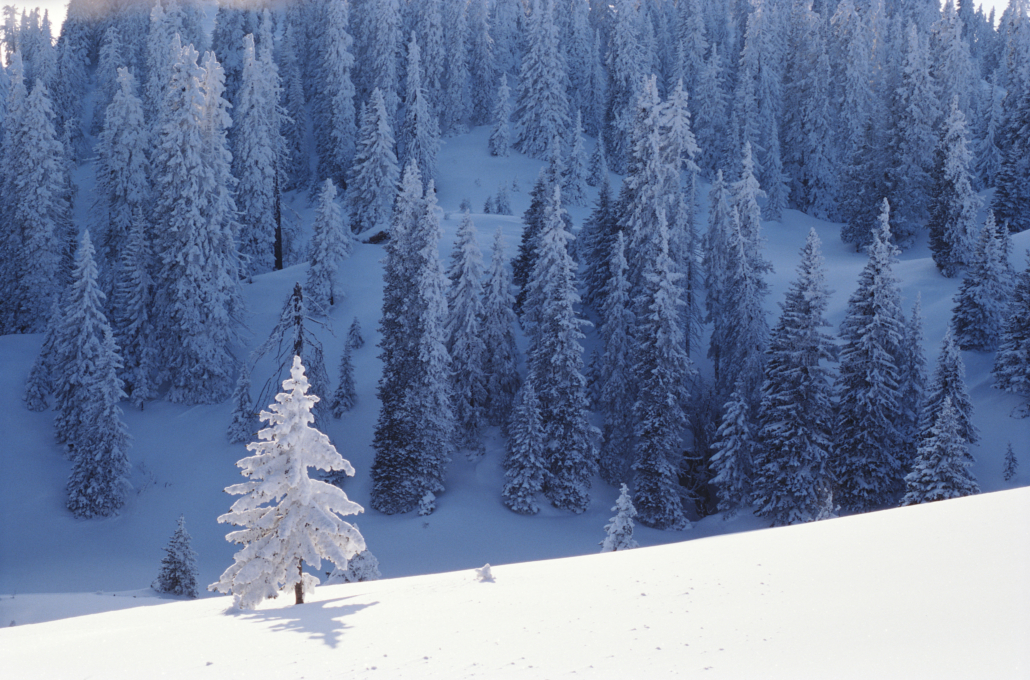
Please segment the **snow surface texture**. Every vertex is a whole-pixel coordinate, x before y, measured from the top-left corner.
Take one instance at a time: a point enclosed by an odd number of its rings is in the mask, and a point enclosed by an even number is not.
[[[133,490],[119,516],[101,521],[75,520],[64,508],[68,464],[53,439],[53,412],[29,413],[21,400],[25,378],[43,339],[39,334],[0,337],[0,426],[6,434],[0,496],[0,624],[25,624],[166,600],[141,597],[159,567],[171,524],[184,513],[198,556],[199,584],[212,583],[231,562],[235,547],[225,541],[225,526],[215,522],[230,502],[222,489],[240,480],[236,462],[247,454],[243,445],[225,440],[233,404],[190,407],[155,400],[142,411],[126,407],[124,417],[134,441],[130,454]],[[363,514],[358,523],[386,579],[390,578],[595,553],[619,491],[595,478],[588,509],[575,517],[544,503],[539,515],[527,517],[511,512],[502,501],[504,441],[497,428],[486,428],[486,454],[474,463],[458,456],[450,465],[432,516]],[[377,347],[382,284],[382,246],[357,244],[353,255],[340,266],[336,284],[346,295],[329,313],[333,334],[319,332],[328,358],[340,357],[351,321],[357,316],[368,341],[354,353],[357,406],[340,420],[315,421],[357,470],[344,486],[349,499],[369,507],[372,432],[379,406],[374,389],[381,370]],[[521,214],[529,205],[529,190],[543,163],[514,153],[506,159],[488,156],[489,127],[481,127],[445,141],[441,149],[439,201],[444,212],[441,254],[449,253],[460,221],[459,204],[465,198],[480,207],[502,182],[517,180],[520,190],[510,192],[514,216],[472,214],[480,235],[502,229],[510,256],[521,238]],[[986,493],[1030,484],[1030,421],[1012,416],[1023,400],[992,388],[993,353],[963,352],[968,387],[983,440],[970,448],[977,461],[971,470]],[[832,296],[826,314],[835,332],[867,258],[839,241],[840,226],[786,209],[782,221],[763,224],[767,245],[763,255],[775,265],[765,306],[775,316],[809,229],[814,226],[822,241]],[[897,268],[906,311],[921,291],[924,311],[924,350],[931,367],[936,359],[961,281],[940,276],[923,240],[902,254]],[[245,286],[250,349],[267,338],[294,283],[307,280],[306,264],[259,276]],[[769,526],[746,510],[729,521],[718,515],[694,523],[690,532],[660,532],[638,525],[633,536],[644,547]],[[315,213],[306,196],[292,197],[308,238]],[[1020,464],[1014,479],[1003,481],[1005,450],[1010,440]],[[1018,563],[1007,545],[992,553],[971,551],[986,562]],[[1023,269],[1030,231],[1014,236],[1014,266]],[[255,391],[274,372],[270,358],[251,368]],[[1006,520],[1026,527],[1027,514],[985,517],[984,530]],[[75,177],[82,195],[90,194],[93,179],[84,165]],[[698,224],[706,224],[708,185],[701,184]],[[826,549],[817,546],[794,559],[802,566]],[[580,226],[590,206],[570,208],[574,224]],[[598,346],[595,327],[585,341],[587,357]],[[823,616],[821,625],[831,631],[841,616]],[[498,585],[504,583],[506,567],[494,567]],[[679,563],[674,570],[688,576],[691,570]],[[491,256],[484,237],[484,261]],[[724,616],[719,609],[705,616]]]
[[[477,579],[477,570],[318,588],[307,605],[293,606],[286,596],[241,614],[227,597],[139,608],[29,626],[0,628],[0,652],[6,677],[199,678],[291,679],[296,678],[491,678],[579,677],[602,678],[1025,678],[1030,670],[1030,526],[1030,488],[809,524],[636,550],[491,568],[492,583]],[[12,598],[0,600],[4,621],[10,614]]]

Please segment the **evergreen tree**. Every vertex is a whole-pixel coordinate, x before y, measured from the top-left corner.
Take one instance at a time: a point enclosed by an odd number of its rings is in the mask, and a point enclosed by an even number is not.
[[[344,227],[342,210],[335,200],[337,190],[331,179],[325,179],[319,198],[319,203],[313,228],[311,251],[311,260],[306,287],[310,308],[318,315],[327,315],[329,310],[343,295],[336,292],[335,279],[340,261],[351,254],[353,238],[350,231]]]
[[[356,316],[349,327],[346,344],[350,347],[355,350],[359,349],[364,346],[365,342],[364,338],[362,335],[360,322]]]
[[[619,232],[617,208],[606,169],[599,184],[598,196],[592,212],[581,228],[578,238],[578,253],[583,265],[584,273],[585,302],[598,310],[603,306],[606,287],[608,283],[614,244]]]
[[[458,447],[465,449],[472,460],[485,453],[481,436],[487,398],[484,365],[485,345],[483,341],[482,260],[475,227],[466,209],[457,231],[448,274],[450,284],[447,290],[448,317],[446,321],[447,349],[451,358],[451,388],[455,426],[455,442]]]
[[[533,386],[533,380],[529,377],[518,391],[511,417],[504,464],[505,470],[505,482],[502,492],[505,504],[514,511],[521,514],[536,514],[540,510],[535,496],[541,492],[546,474],[545,458],[547,445],[541,420],[540,405]]]
[[[404,119],[400,139],[402,165],[406,166],[409,161],[413,160],[417,163],[421,176],[427,181],[435,177],[437,168],[437,157],[440,143],[438,118],[431,105],[429,89],[422,83],[420,50],[414,32],[408,44],[408,55],[405,96]]]
[[[493,89],[496,76],[494,53],[495,42],[491,36],[491,28],[488,15],[488,2],[471,2],[467,4],[469,36],[469,85],[471,108],[471,124],[480,125],[488,122],[495,93]]]
[[[965,383],[965,368],[951,330],[945,335],[932,378],[928,387],[920,424],[920,444],[926,442],[932,435],[945,401],[950,401],[954,414],[958,436],[967,444],[976,444],[979,440],[979,432],[972,422],[973,408]]]
[[[582,205],[586,199],[585,192],[587,164],[583,142],[582,116],[581,112],[577,111],[574,126],[571,133],[573,137],[565,176],[562,187],[562,191],[568,205]]]
[[[903,469],[910,469],[915,456],[919,437],[920,422],[927,385],[926,365],[923,348],[924,340],[922,325],[921,296],[917,295],[909,320],[906,326],[898,364],[900,405],[898,427],[904,442],[902,465]]]
[[[246,362],[241,362],[239,375],[231,401],[233,405],[232,418],[227,430],[227,437],[230,442],[236,444],[247,442],[253,438],[260,428],[250,392],[251,388],[250,370]]]
[[[620,494],[612,511],[618,513],[609,520],[609,524],[605,525],[606,537],[600,544],[602,553],[630,549],[640,547],[633,537],[634,524],[633,519],[638,514],[631,499],[628,487],[622,483],[620,490]]]
[[[333,395],[330,407],[334,418],[341,418],[344,413],[353,409],[357,402],[357,398],[354,375],[354,367],[352,357],[353,348],[350,343],[346,343],[341,357],[339,371],[340,377],[338,386]]]
[[[968,468],[974,462],[968,451],[968,444],[962,435],[960,419],[949,397],[945,398],[932,426],[920,445],[912,471],[905,478],[907,492],[901,501],[901,505],[911,505],[972,495],[980,492],[979,486]]]
[[[998,348],[1005,319],[1009,311],[1009,288],[1005,280],[1006,274],[993,213],[989,211],[986,221],[982,229],[972,263],[955,299],[951,324],[959,347],[965,350],[992,351]]]
[[[713,43],[704,68],[701,72],[698,88],[694,97],[694,117],[697,140],[701,153],[699,164],[706,176],[712,177],[719,168],[726,167],[730,160],[726,143],[728,136],[726,131],[727,113],[727,99],[725,81],[725,69],[720,57],[717,44]]]
[[[512,261],[513,281],[518,291],[516,299],[516,309],[521,315],[528,293],[528,282],[538,257],[539,243],[544,227],[545,208],[553,197],[555,187],[560,189],[565,168],[562,158],[560,139],[556,136],[551,143],[548,164],[541,169],[530,195],[531,200],[529,208],[523,213],[523,221],[524,225],[517,257]],[[563,210],[561,216],[566,229],[571,231],[572,223],[567,213]]]
[[[608,175],[609,171],[605,148],[606,146],[602,130],[599,134],[590,160],[589,173],[587,177],[586,182],[589,186],[598,187],[605,181]]]
[[[520,382],[518,367],[520,354],[516,344],[514,330],[517,318],[514,312],[514,297],[511,291],[511,276],[508,266],[501,229],[497,229],[494,240],[490,266],[487,272],[483,295],[482,342],[484,347],[483,362],[483,372],[486,396],[485,411],[487,422],[492,425],[507,427]]]
[[[197,563],[197,553],[191,548],[191,538],[185,527],[184,516],[180,514],[176,530],[165,549],[165,556],[162,560],[160,572],[151,587],[158,592],[194,598],[198,598],[197,582],[198,570]]]
[[[901,485],[905,455],[903,434],[899,429],[900,388],[899,359],[905,331],[898,281],[893,271],[897,252],[890,241],[889,204],[883,199],[880,226],[874,234],[868,261],[859,277],[858,290],[849,298],[847,312],[840,331],[842,344],[836,390],[840,397],[834,427],[834,457],[831,463],[838,487],[840,504],[846,509],[865,512],[885,504]]]
[[[47,397],[53,392],[54,368],[54,363],[56,359],[56,345],[58,331],[63,321],[62,310],[63,306],[60,301],[55,301],[52,307],[50,315],[44,332],[43,341],[39,354],[35,358],[26,381],[25,393],[23,399],[28,410],[36,412],[45,411],[48,407]]]
[[[282,156],[284,182],[282,188],[286,190],[296,189],[307,185],[310,178],[310,169],[308,145],[309,122],[308,108],[303,86],[303,77],[299,54],[300,29],[294,21],[288,21],[284,29],[283,39],[279,45],[278,57],[279,71],[282,81],[282,107],[285,114],[281,121],[281,133],[284,145]]]
[[[388,222],[398,179],[398,168],[390,119],[382,93],[375,89],[368,105],[363,111],[354,163],[349,172],[348,196],[353,212],[352,229],[357,233],[381,228]]]
[[[825,283],[826,274],[818,236],[812,229],[802,250],[798,276],[787,292],[778,324],[771,332],[758,418],[759,453],[755,458],[754,498],[760,515],[771,518],[776,526],[816,520],[828,502],[833,416],[830,376],[823,363],[834,360],[836,354],[832,339],[819,329],[830,326],[825,317],[830,292]]]
[[[374,2],[360,2],[354,7],[362,13],[356,24],[355,34],[359,46],[358,55],[360,94],[368,98],[375,88],[379,88],[383,95],[387,112],[391,117],[396,116],[400,99],[398,95],[398,57],[401,53],[401,13],[399,0],[381,0]]]
[[[451,134],[464,132],[471,114],[470,71],[468,44],[468,26],[466,14],[467,0],[444,0],[444,42],[446,55],[445,86],[442,92],[440,111],[442,129]]]
[[[531,339],[528,357],[529,369],[541,402],[541,416],[547,443],[545,457],[547,468],[544,492],[555,507],[582,513],[589,503],[588,487],[596,465],[592,441],[593,429],[588,423],[580,328],[586,323],[577,316],[574,306],[579,300],[575,283],[575,267],[566,247],[571,237],[565,227],[560,188],[556,185],[544,208],[537,257],[528,281],[523,323]]]
[[[563,136],[570,127],[569,106],[566,90],[567,75],[565,61],[559,48],[558,31],[554,21],[554,0],[533,0],[529,19],[528,48],[519,73],[519,95],[514,111],[514,134],[513,145],[515,149],[530,156],[538,158],[544,155],[555,136]]]
[[[511,115],[510,89],[507,83],[507,75],[502,74],[495,101],[493,112],[494,125],[489,140],[489,148],[491,155],[505,157],[509,155],[511,143],[510,119]]]
[[[354,157],[357,131],[354,77],[355,61],[353,49],[354,41],[349,31],[350,5],[349,0],[325,0],[320,18],[318,44],[313,46],[312,52],[319,60],[316,80],[318,87],[312,87],[312,112],[315,137],[319,159],[319,172],[321,176],[332,178],[337,185],[345,186],[346,173]]]
[[[972,186],[970,171],[972,156],[968,148],[965,117],[959,107],[957,99],[952,99],[950,115],[946,119],[936,154],[934,199],[928,228],[930,233],[930,247],[935,262],[944,275],[950,277],[956,274],[960,267],[973,264],[976,228],[975,220],[981,203]]]
[[[1006,451],[1004,462],[1003,480],[1007,481],[1011,481],[1017,473],[1018,469],[1018,460],[1014,453],[1013,447],[1011,442],[1009,442]]]
[[[226,493],[243,496],[217,521],[243,527],[228,534],[227,540],[244,546],[235,556],[235,561],[209,589],[234,595],[236,607],[251,608],[293,585],[297,604],[302,604],[304,595],[319,583],[317,577],[303,572],[303,562],[318,570],[324,557],[344,569],[351,558],[365,549],[365,541],[356,527],[342,520],[342,516],[363,512],[340,488],[308,478],[308,467],[354,475],[354,469],[337,451],[324,434],[312,427],[312,408],[319,398],[306,392],[309,388],[300,356],[294,356],[289,379],[283,381],[283,390],[260,418],[270,426],[259,433],[261,441],[252,443],[246,448],[255,454],[237,463],[248,481],[226,487]]]
[[[614,5],[615,22],[610,37],[606,59],[608,70],[608,97],[604,120],[604,134],[608,147],[609,161],[613,169],[620,172],[624,170],[630,149],[631,135],[634,122],[634,105],[640,85],[648,71],[646,64],[641,31],[640,12],[636,3],[631,0],[618,0]]]
[[[145,402],[154,398],[157,386],[154,379],[157,361],[154,334],[154,297],[152,273],[154,265],[148,230],[149,225],[142,215],[143,207],[136,207],[127,242],[121,252],[121,265],[114,283],[114,289],[111,302],[112,330],[123,359],[122,377],[125,389],[135,406],[142,409]]]
[[[92,126],[90,130],[93,135],[97,135],[102,128],[107,107],[112,101],[119,88],[117,70],[125,66],[126,62],[122,55],[122,40],[117,25],[111,25],[106,30],[100,46],[96,74],[97,91],[98,97],[94,105]]]
[[[102,310],[104,297],[98,285],[93,246],[87,229],[83,234],[76,256],[75,267],[62,312],[62,325],[58,332],[55,383],[58,411],[55,421],[55,432],[59,441],[67,445],[74,463],[67,485],[67,507],[77,517],[109,516],[121,508],[130,487],[127,478],[129,471],[127,451],[130,440],[117,403],[125,396],[118,376],[121,360],[109,326]]]
[[[1001,336],[1001,340],[992,372],[996,387],[1014,393],[1030,396],[1030,253],[1027,253],[1027,269],[1019,274],[1011,300],[1009,316]]]
[[[367,549],[358,553],[348,561],[346,569],[335,568],[326,581],[326,585],[334,585],[340,583],[352,583],[378,580],[383,576],[379,570],[379,560]]]
[[[712,474],[711,484],[718,488],[718,511],[724,513],[727,519],[735,515],[737,511],[750,505],[753,482],[753,462],[756,446],[751,421],[751,408],[744,390],[734,390],[725,406],[722,421],[718,429],[714,446],[715,452],[709,464]]]

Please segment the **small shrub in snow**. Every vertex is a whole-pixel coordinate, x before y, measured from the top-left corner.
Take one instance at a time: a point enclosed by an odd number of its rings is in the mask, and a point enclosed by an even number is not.
[[[367,549],[353,556],[348,562],[346,568],[336,568],[327,578],[326,585],[330,585],[378,580],[382,577],[379,567],[379,560]]]
[[[162,560],[160,572],[151,586],[155,591],[194,598],[198,598],[197,581],[198,570],[197,565],[197,554],[191,547],[191,538],[185,528],[184,516],[180,515],[177,527],[166,548],[166,554]]]
[[[491,567],[488,562],[483,567],[475,569],[477,580],[481,582],[493,582],[494,578],[491,571]]]
[[[433,513],[436,508],[435,503],[436,497],[431,491],[427,491],[420,499],[418,507],[418,516],[427,516]]]
[[[600,543],[602,552],[609,552],[630,549],[639,547],[637,542],[633,538],[634,523],[633,518],[637,514],[631,499],[629,490],[626,484],[622,484],[619,498],[612,510],[617,513],[605,527],[607,534],[606,538]]]

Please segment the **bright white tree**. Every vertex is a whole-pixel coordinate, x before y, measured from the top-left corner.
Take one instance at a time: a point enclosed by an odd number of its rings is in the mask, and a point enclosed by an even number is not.
[[[600,544],[602,553],[630,549],[639,547],[633,536],[634,523],[633,518],[638,514],[632,502],[629,490],[626,484],[621,484],[620,494],[612,511],[617,513],[605,527],[606,537]]]
[[[185,527],[184,516],[180,515],[177,524],[177,528],[165,549],[165,555],[161,563],[161,568],[157,577],[151,586],[156,592],[166,593],[193,598],[198,598],[197,581],[198,574],[197,559],[197,553],[191,548],[191,537]]]
[[[365,541],[355,526],[343,520],[343,516],[360,513],[363,509],[336,486],[308,478],[308,468],[354,474],[353,466],[341,456],[325,435],[310,425],[314,419],[312,408],[320,397],[308,393],[309,385],[299,356],[294,356],[289,378],[283,382],[283,390],[260,416],[269,426],[258,433],[260,440],[246,447],[254,454],[236,463],[248,481],[227,487],[226,493],[242,496],[218,521],[243,528],[228,533],[227,540],[244,546],[235,556],[235,562],[207,589],[233,595],[238,608],[253,608],[264,599],[277,597],[280,591],[293,587],[297,604],[304,603],[304,594],[319,584],[319,579],[303,570],[305,561],[315,570],[321,569],[321,559],[328,559],[338,568],[344,568],[352,557],[365,549]]]

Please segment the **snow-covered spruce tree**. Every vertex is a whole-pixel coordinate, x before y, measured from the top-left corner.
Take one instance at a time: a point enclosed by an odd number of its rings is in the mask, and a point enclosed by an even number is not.
[[[481,296],[483,284],[482,256],[478,243],[476,229],[469,213],[465,210],[457,231],[448,274],[450,284],[447,289],[448,313],[446,324],[447,350],[451,358],[451,383],[456,447],[466,450],[468,456],[474,460],[484,453],[481,432],[484,420],[484,411],[487,400],[484,369],[484,356],[486,352],[482,329],[483,307]]]
[[[359,349],[365,345],[365,340],[362,334],[360,322],[355,316],[348,330],[346,344],[354,350]]]
[[[353,166],[349,170],[348,199],[352,209],[352,228],[355,233],[378,230],[388,224],[399,174],[390,119],[382,93],[377,90],[373,91],[371,99],[363,111]]]
[[[311,248],[311,260],[305,289],[308,294],[308,304],[313,313],[319,315],[327,315],[330,308],[344,296],[336,291],[335,280],[340,261],[351,254],[353,236],[344,224],[342,210],[336,201],[336,188],[331,179],[326,179],[320,192],[318,207],[313,228]]]
[[[330,407],[334,418],[341,418],[344,413],[353,409],[357,401],[352,355],[353,349],[351,343],[345,343],[339,366],[339,380],[337,388],[333,394]]]
[[[1016,476],[1018,469],[1018,460],[1015,455],[1012,444],[1010,441],[1007,446],[1004,462],[1003,479],[1006,481],[1010,481]]]
[[[319,61],[314,80],[319,85],[311,89],[312,118],[321,176],[333,178],[336,184],[343,186],[355,152],[356,129],[355,88],[353,81],[355,62],[353,50],[353,40],[349,31],[350,5],[349,0],[326,0],[322,5],[321,22],[318,28],[319,39],[311,52]]]
[[[979,486],[968,468],[974,462],[968,451],[968,443],[962,435],[958,414],[949,397],[945,397],[932,427],[920,444],[912,471],[905,476],[906,492],[900,505],[911,505],[972,495],[980,492]]]
[[[967,445],[979,442],[979,432],[972,422],[973,408],[965,383],[965,367],[950,328],[945,336],[929,386],[927,390],[920,422],[920,445],[930,437],[946,400],[950,400],[955,413],[957,431]]]
[[[510,96],[510,89],[507,82],[507,74],[502,74],[496,97],[493,113],[494,124],[489,139],[489,150],[492,156],[505,157],[509,155],[511,144],[510,120],[512,111]]]
[[[707,177],[714,177],[716,170],[727,166],[731,159],[727,150],[727,141],[729,136],[726,132],[727,116],[726,73],[717,45],[713,42],[704,68],[701,72],[698,88],[694,95],[694,111],[695,131],[701,154],[699,165]]]
[[[56,351],[57,334],[63,322],[63,306],[59,300],[54,301],[43,336],[43,341],[40,351],[34,360],[27,379],[23,399],[28,410],[36,412],[45,411],[48,407],[48,397],[53,391],[53,374]]]
[[[281,41],[278,45],[277,60],[280,76],[282,80],[282,106],[285,115],[282,120],[281,130],[284,146],[282,154],[283,190],[290,190],[307,186],[310,179],[310,169],[308,143],[309,123],[308,107],[303,87],[303,75],[298,55],[299,27],[292,21],[287,20]]]
[[[633,407],[635,423],[633,457],[634,502],[641,523],[653,528],[679,530],[691,526],[684,516],[680,497],[678,475],[686,418],[683,409],[687,379],[693,370],[686,352],[680,321],[681,298],[677,281],[679,277],[669,256],[668,235],[664,211],[659,210],[655,237],[657,258],[645,271],[643,289],[637,300],[639,310],[634,334],[638,343],[635,349],[636,360],[633,370],[639,381],[637,400]]]
[[[578,254],[584,269],[583,277],[585,290],[584,301],[598,311],[603,307],[605,292],[609,277],[611,259],[616,238],[621,231],[618,222],[618,212],[607,170],[598,187],[598,196],[592,212],[581,228],[578,237]]]
[[[146,75],[144,86],[144,108],[147,120],[152,128],[156,125],[165,90],[169,83],[172,71],[172,66],[177,56],[173,51],[173,37],[178,31],[166,14],[161,2],[156,2],[150,11],[149,24],[146,34],[146,63],[143,71]],[[179,48],[182,46],[180,37]]]
[[[617,513],[604,528],[607,533],[606,538],[600,543],[602,553],[630,549],[639,547],[633,536],[634,523],[633,518],[638,515],[630,496],[630,492],[625,483],[620,486],[620,494],[612,511]]]
[[[194,598],[198,598],[197,581],[198,572],[197,561],[197,553],[191,548],[191,538],[185,527],[184,515],[180,515],[178,519],[177,528],[165,549],[165,555],[161,563],[161,568],[157,577],[150,587],[158,592]]]
[[[566,87],[568,78],[565,61],[558,43],[558,28],[554,21],[554,0],[533,0],[529,18],[528,47],[520,69],[518,99],[513,113],[514,121],[514,149],[533,157],[540,158],[547,152],[554,136],[564,136],[570,128],[571,122]]]
[[[585,182],[590,186],[599,187],[608,175],[609,170],[605,146],[605,142],[602,131],[598,136],[595,146],[590,158],[589,173]]]
[[[1005,279],[1007,273],[1002,258],[995,220],[992,212],[989,212],[981,232],[972,263],[955,299],[951,323],[958,346],[963,350],[992,351],[998,348],[1005,319],[1010,312],[1009,305],[1010,287]]]
[[[383,94],[388,114],[396,116],[400,99],[398,95],[398,59],[402,52],[401,46],[403,38],[401,30],[402,17],[400,0],[379,0],[375,2],[354,2],[354,34],[357,47],[356,54],[358,94],[363,99],[368,98],[377,86]]]
[[[156,367],[156,351],[154,339],[154,297],[152,273],[154,266],[148,223],[144,217],[142,206],[136,206],[126,245],[121,251],[121,265],[114,283],[111,301],[111,322],[115,340],[121,351],[123,366],[121,374],[126,391],[135,407],[142,409],[145,402],[153,398],[157,387],[154,383],[154,374]]]
[[[520,384],[518,369],[520,354],[516,344],[514,331],[517,318],[514,312],[514,297],[511,291],[511,277],[506,256],[502,231],[499,227],[494,238],[490,265],[487,272],[483,293],[482,338],[484,349],[482,368],[486,395],[485,416],[489,424],[504,428],[508,426],[514,400]]]
[[[602,441],[599,464],[600,472],[605,481],[613,485],[628,481],[634,446],[634,432],[635,420],[633,410],[636,397],[636,376],[633,370],[634,345],[632,341],[636,319],[632,309],[629,286],[626,277],[628,266],[625,257],[625,241],[623,233],[619,230],[607,270],[609,274],[600,312],[601,319],[600,336],[603,346],[603,353],[594,378],[599,388],[597,406],[603,417]]]
[[[724,408],[724,415],[718,429],[709,466],[713,476],[710,483],[718,488],[718,511],[723,512],[726,519],[732,518],[739,510],[750,505],[753,482],[753,461],[756,445],[752,424],[751,407],[742,389],[734,390]]]
[[[829,295],[820,241],[813,228],[802,249],[797,278],[788,289],[779,321],[770,334],[758,421],[758,451],[755,458],[753,499],[758,507],[758,514],[772,519],[775,526],[816,520],[827,503],[826,491],[830,486],[830,466],[833,419],[830,375],[824,364],[836,358],[832,339],[820,329],[829,326],[825,316]]]
[[[596,464],[592,439],[594,432],[587,420],[586,380],[583,373],[581,327],[587,323],[579,317],[574,308],[579,301],[575,280],[575,266],[566,246],[572,238],[565,227],[559,185],[555,187],[543,210],[543,227],[539,237],[539,251],[528,281],[523,321],[530,337],[528,364],[541,404],[542,421],[547,443],[545,457],[547,468],[544,492],[555,507],[582,513],[589,503],[588,489]]]
[[[281,130],[284,113],[280,105],[281,85],[276,64],[272,58],[271,35],[264,36],[261,46],[256,51],[253,34],[243,37],[243,64],[240,88],[234,101],[234,119],[233,174],[238,180],[236,200],[240,215],[239,249],[249,275],[260,274],[282,268],[282,234],[280,200],[280,180],[283,173],[283,156],[285,145]]]
[[[563,182],[562,189],[567,204],[575,206],[582,205],[586,199],[586,183],[587,161],[585,155],[583,137],[582,116],[581,112],[577,111],[574,125],[570,133],[572,137],[566,172]]]
[[[642,32],[643,28],[640,16],[644,13],[633,0],[617,0],[614,4],[614,24],[611,28],[606,55],[608,78],[607,88],[608,96],[604,119],[604,136],[608,146],[608,154],[611,168],[619,172],[624,171],[630,149],[631,135],[634,119],[634,106],[642,79],[649,73],[647,57]]]
[[[919,437],[920,422],[927,385],[926,363],[923,349],[924,339],[922,327],[921,297],[918,293],[906,326],[898,363],[899,375],[899,392],[900,398],[897,425],[904,442],[902,462],[903,469],[910,469],[915,456]]]
[[[233,409],[230,423],[227,429],[227,437],[230,442],[236,444],[247,442],[253,438],[260,428],[251,394],[250,369],[246,362],[242,361],[235,389],[231,398]]]
[[[119,68],[117,74],[117,90],[113,93],[110,105],[106,109],[103,128],[97,144],[96,179],[93,228],[99,236],[99,255],[103,268],[101,280],[106,293],[111,293],[123,260],[123,254],[136,218],[145,218],[150,194],[148,150],[149,136],[143,115],[142,103],[136,94],[136,85],[132,73],[126,68]],[[149,248],[149,232],[145,242]]]
[[[1010,312],[1001,336],[1001,340],[992,372],[996,387],[1014,393],[1030,396],[1030,252],[1027,252],[1027,268],[1018,275],[1010,304]]]
[[[318,577],[303,572],[304,561],[317,571],[323,558],[344,569],[351,558],[365,549],[365,541],[355,526],[343,520],[343,516],[360,513],[364,510],[336,486],[308,478],[308,467],[354,475],[353,466],[339,454],[326,435],[311,426],[314,419],[312,408],[319,398],[307,393],[309,388],[300,356],[293,356],[291,377],[283,382],[283,390],[260,418],[270,426],[259,433],[261,441],[252,443],[246,448],[255,454],[236,463],[248,481],[227,487],[226,493],[243,496],[217,521],[243,527],[228,534],[227,540],[244,546],[235,556],[235,561],[209,589],[234,596],[236,607],[252,608],[264,599],[277,597],[280,591],[293,587],[297,604],[304,603],[304,594],[319,583]]]
[[[957,100],[952,100],[950,113],[945,121],[935,157],[933,200],[928,228],[930,235],[930,247],[935,263],[945,276],[954,276],[960,268],[973,264],[977,230],[976,217],[982,203],[972,187],[971,170],[972,156],[967,143],[966,119],[959,107]]]
[[[904,443],[897,416],[901,405],[898,362],[905,331],[905,320],[901,309],[899,283],[893,271],[897,251],[890,241],[889,204],[883,199],[879,228],[874,233],[867,263],[859,277],[858,288],[849,299],[846,315],[839,332],[843,345],[840,351],[840,366],[835,388],[840,397],[834,427],[834,454],[831,465],[838,488],[837,498],[844,509],[860,512],[874,509],[890,502],[892,494],[900,488],[904,472]]]
[[[94,105],[93,118],[90,128],[90,133],[97,136],[103,127],[105,111],[119,88],[117,69],[125,67],[126,61],[122,54],[123,50],[121,35],[116,24],[112,24],[105,31],[100,46],[95,77],[96,83],[97,100]]]
[[[122,363],[110,329],[102,310],[104,297],[99,288],[93,248],[88,230],[83,233],[77,253],[71,284],[64,301],[61,327],[58,332],[55,367],[55,390],[59,415],[55,419],[55,430],[58,440],[67,446],[74,464],[67,485],[67,507],[77,517],[109,516],[123,506],[126,494],[130,487],[127,478],[129,467],[127,452],[130,440],[118,403],[124,396],[118,373]]]
[[[337,568],[332,571],[326,581],[326,585],[333,585],[341,583],[352,583],[378,580],[383,576],[379,570],[379,561],[367,548],[353,556],[347,563],[346,568]]]
[[[432,106],[429,91],[422,81],[420,48],[413,32],[408,44],[408,54],[405,93],[404,116],[399,138],[401,165],[405,167],[411,159],[417,163],[422,178],[427,182],[436,176],[438,154],[440,142],[439,119]]]
[[[443,490],[444,469],[452,451],[453,431],[449,375],[450,363],[446,348],[447,282],[438,253],[440,228],[433,182],[423,191],[418,165],[412,158],[405,168],[395,208],[384,273],[383,313],[380,324],[383,373],[377,390],[381,405],[374,437],[375,459],[372,468],[372,507],[387,514],[408,512],[419,506],[420,501]]]
[[[530,376],[522,385],[518,392],[511,415],[504,464],[506,470],[502,496],[506,505],[515,512],[522,514],[535,514],[540,511],[536,495],[542,491],[546,471],[545,461],[546,441],[541,420],[540,405]]]
[[[1004,63],[1009,73],[1007,81],[1004,85],[1006,92],[1003,102],[1001,144],[1004,154],[995,182],[997,189],[993,198],[992,207],[1000,224],[1007,224],[1014,233],[1030,229],[1030,143],[1027,132],[1030,128],[1030,72],[1024,67],[1030,58],[1030,32],[1027,27],[1025,11],[1020,21],[1015,21],[1009,37]]]
[[[446,66],[444,73],[445,84],[440,101],[441,128],[450,135],[465,132],[471,112],[471,94],[469,90],[470,68],[468,46],[469,38],[466,12],[467,0],[444,0],[443,23]]]
[[[732,197],[723,176],[723,171],[718,169],[708,197],[710,206],[707,231],[704,237],[702,263],[706,293],[705,306],[706,315],[705,321],[713,325],[712,335],[707,356],[712,361],[717,383],[724,371],[727,360],[723,358],[728,349],[724,337],[727,331],[725,317],[732,292],[729,286],[730,241],[732,234],[739,230],[739,215],[731,204]]]
[[[304,293],[300,283],[296,283],[290,295],[284,304],[277,322],[266,341],[251,354],[250,361],[253,366],[263,357],[272,356],[275,363],[275,371],[264,384],[255,403],[267,403],[286,372],[294,356],[300,356],[307,368],[311,390],[321,398],[314,406],[315,416],[321,421],[326,421],[329,415],[328,396],[330,392],[322,345],[315,335],[312,326],[323,326],[322,322],[309,316]]]

